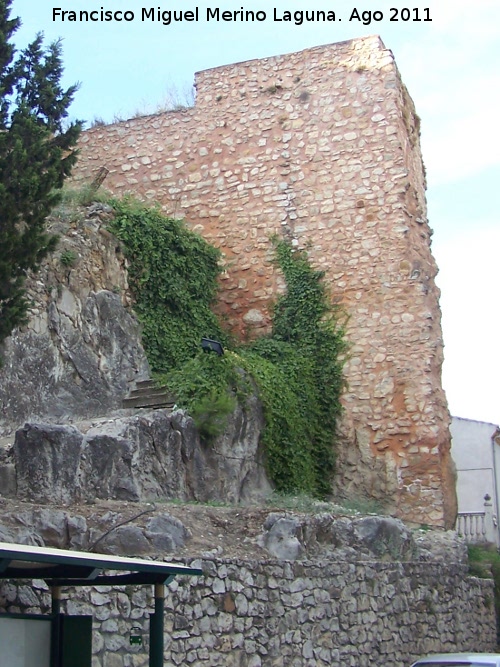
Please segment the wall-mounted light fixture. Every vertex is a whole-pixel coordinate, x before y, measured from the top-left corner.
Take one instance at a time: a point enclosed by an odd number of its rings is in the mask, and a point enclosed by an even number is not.
[[[215,352],[218,356],[222,356],[224,354],[224,350],[222,344],[218,341],[212,339],[206,338],[201,338],[201,344],[203,351],[208,352]]]

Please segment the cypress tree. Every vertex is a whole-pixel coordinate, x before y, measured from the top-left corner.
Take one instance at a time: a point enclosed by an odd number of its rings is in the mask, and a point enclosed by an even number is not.
[[[11,18],[11,0],[0,0],[0,345],[16,326],[25,323],[28,306],[24,285],[28,271],[36,271],[44,257],[55,247],[58,238],[46,232],[45,219],[59,199],[62,186],[76,160],[75,146],[81,129],[81,122],[68,122],[68,110],[78,86],[72,86],[65,90],[61,87],[62,67],[60,40],[44,47],[42,34],[37,35],[32,43],[17,54],[11,40],[20,25],[19,18]]]

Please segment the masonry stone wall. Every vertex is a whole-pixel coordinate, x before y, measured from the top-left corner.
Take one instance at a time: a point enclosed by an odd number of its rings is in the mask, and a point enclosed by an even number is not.
[[[90,182],[102,166],[110,170],[104,185],[115,194],[131,192],[142,199],[159,203],[167,215],[186,218],[187,224],[223,251],[224,263],[219,307],[232,329],[243,337],[260,335],[270,329],[269,304],[284,285],[272,259],[271,235],[283,235],[299,247],[307,247],[314,266],[325,270],[334,301],[343,305],[349,317],[348,332],[351,348],[345,371],[349,386],[344,396],[345,414],[335,493],[365,495],[387,502],[388,510],[411,522],[451,526],[457,510],[450,454],[449,415],[441,383],[442,339],[435,263],[430,251],[431,231],[427,221],[424,174],[419,145],[419,120],[390,53],[377,36],[309,49],[301,52],[212,69],[196,74],[196,107],[144,117],[86,131],[82,137],[75,181]]]
[[[204,577],[177,577],[167,588],[165,619],[165,666],[190,665],[194,667],[378,667],[408,667],[417,656],[436,651],[493,651],[496,644],[496,636],[492,581],[467,577],[465,565],[433,562],[419,563],[349,562],[327,561],[321,562],[247,561],[215,559],[192,562],[203,569]],[[149,616],[153,609],[150,587],[113,588],[101,586],[77,591],[64,589],[62,611],[71,614],[92,614],[94,618],[93,653],[92,667],[144,667],[148,664]],[[35,588],[25,584],[0,583],[0,613],[49,613],[50,597],[44,582],[35,582]],[[143,646],[130,646],[130,634],[143,636]]]

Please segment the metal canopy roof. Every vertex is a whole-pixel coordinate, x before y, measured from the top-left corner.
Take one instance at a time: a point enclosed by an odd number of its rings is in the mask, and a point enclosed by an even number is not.
[[[168,583],[176,575],[202,575],[201,569],[178,564],[116,556],[0,542],[0,579],[43,579],[53,586],[79,586],[141,584],[155,584]]]

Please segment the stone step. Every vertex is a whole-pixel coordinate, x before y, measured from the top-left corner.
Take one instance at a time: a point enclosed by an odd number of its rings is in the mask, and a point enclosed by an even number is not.
[[[155,388],[158,386],[156,381],[151,379],[146,380],[136,381],[136,389],[149,388]]]
[[[131,391],[128,398],[133,398],[141,396],[158,396],[168,394],[168,390],[164,387],[154,386],[150,388],[149,387],[145,388],[137,388]]]
[[[145,380],[136,382],[136,388],[130,392],[129,396],[122,400],[122,408],[172,408],[175,404],[175,399],[165,387],[158,386],[154,380]]]
[[[157,408],[172,408],[175,404],[175,400],[169,395],[164,395],[162,396],[146,396],[132,397],[123,399],[122,404],[122,408],[144,408],[148,407]]]

